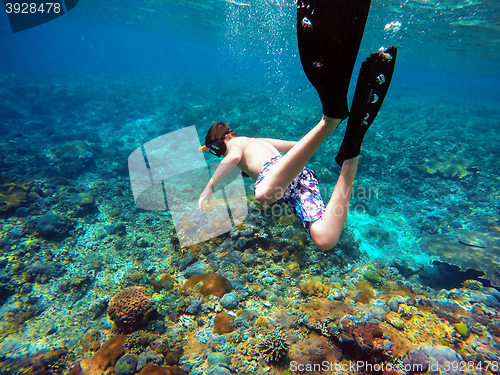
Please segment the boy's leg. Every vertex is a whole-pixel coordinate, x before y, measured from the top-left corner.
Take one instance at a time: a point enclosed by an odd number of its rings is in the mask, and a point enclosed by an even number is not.
[[[308,133],[285,155],[276,163],[255,190],[257,199],[266,203],[271,203],[279,199],[289,185],[298,175],[327,136],[338,127],[339,123],[348,116],[347,95],[349,84],[359,48],[370,6],[371,0],[298,0],[297,9],[297,34],[300,57],[304,72],[319,94],[322,103],[324,116],[318,124]]]
[[[290,184],[299,174],[312,156],[327,136],[337,128],[341,120],[323,116],[319,123],[310,131],[295,145],[270,169],[268,173],[255,189],[255,196],[259,201],[270,204],[276,201],[282,197],[285,190]]]
[[[356,174],[358,162],[358,157],[354,157],[343,162],[342,168],[337,183],[331,196],[330,200],[326,206],[322,219],[311,223],[309,228],[311,238],[318,247],[323,250],[328,250],[334,247],[340,236],[348,213],[350,200],[354,181]]]

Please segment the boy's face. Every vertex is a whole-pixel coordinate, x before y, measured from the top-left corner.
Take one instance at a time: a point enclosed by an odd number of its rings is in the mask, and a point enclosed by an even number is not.
[[[218,139],[217,139],[209,145],[207,145],[209,148],[210,153],[218,157],[222,157],[226,156],[227,152],[227,144],[229,140],[233,138],[230,134],[225,134],[224,136]]]

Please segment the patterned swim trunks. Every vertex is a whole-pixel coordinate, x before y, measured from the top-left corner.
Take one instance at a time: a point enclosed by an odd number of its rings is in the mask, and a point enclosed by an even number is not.
[[[325,206],[318,187],[318,181],[313,171],[306,167],[302,171],[291,183],[286,189],[282,198],[272,204],[277,204],[286,203],[292,209],[295,214],[301,221],[308,235],[310,223],[318,220],[322,218],[325,210]],[[263,168],[256,181],[254,191],[257,186],[268,173],[271,168],[283,155],[279,155],[273,157],[263,165]]]

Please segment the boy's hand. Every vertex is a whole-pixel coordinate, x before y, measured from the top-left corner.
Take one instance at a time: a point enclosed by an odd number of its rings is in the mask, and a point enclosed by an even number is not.
[[[204,200],[207,199],[207,203],[209,204],[211,203],[211,199],[213,194],[213,190],[211,186],[209,185],[207,185],[205,189],[202,193],[199,199],[198,203],[200,210],[204,211],[202,205]]]

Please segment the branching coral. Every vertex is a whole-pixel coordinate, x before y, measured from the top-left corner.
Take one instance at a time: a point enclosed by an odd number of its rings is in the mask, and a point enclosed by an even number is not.
[[[281,328],[275,328],[266,335],[263,342],[259,343],[259,347],[260,351],[267,362],[278,362],[286,356],[288,351],[287,337]]]

